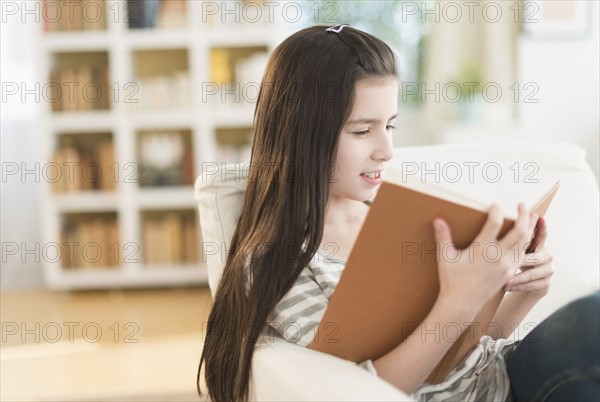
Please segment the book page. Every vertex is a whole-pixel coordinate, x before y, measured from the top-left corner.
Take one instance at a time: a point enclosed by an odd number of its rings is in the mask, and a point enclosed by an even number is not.
[[[431,175],[414,175],[391,166],[384,172],[384,181],[401,186],[481,211],[488,211],[492,203],[498,204],[501,208],[505,217],[513,220],[517,218],[517,206],[518,202],[524,202],[529,210],[533,210],[537,205],[554,187],[558,183],[547,180],[513,182],[505,180],[496,182],[483,180],[473,181],[464,179],[455,181],[439,179]]]

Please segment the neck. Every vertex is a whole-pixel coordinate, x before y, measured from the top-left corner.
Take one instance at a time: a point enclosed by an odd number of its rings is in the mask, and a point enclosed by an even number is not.
[[[359,222],[363,220],[368,207],[364,202],[353,200],[347,198],[331,195],[326,210],[325,225],[332,226],[342,226]]]

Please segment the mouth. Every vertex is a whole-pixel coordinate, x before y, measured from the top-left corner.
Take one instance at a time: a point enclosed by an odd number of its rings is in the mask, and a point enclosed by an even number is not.
[[[377,180],[381,178],[381,172],[379,169],[378,171],[366,172],[360,174],[360,176],[371,179],[372,180]]]
[[[366,172],[361,173],[360,176],[362,180],[363,180],[371,186],[377,186],[381,184],[382,183],[382,179],[381,175],[382,173],[381,169],[376,171]]]

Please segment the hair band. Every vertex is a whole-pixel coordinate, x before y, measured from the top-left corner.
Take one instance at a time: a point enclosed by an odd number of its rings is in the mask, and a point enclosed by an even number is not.
[[[342,24],[334,26],[333,26],[326,29],[326,31],[337,33],[341,32],[342,29],[347,26],[351,26],[348,24]]]

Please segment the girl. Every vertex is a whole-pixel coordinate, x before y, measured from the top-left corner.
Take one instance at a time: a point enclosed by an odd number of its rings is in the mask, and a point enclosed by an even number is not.
[[[379,39],[345,24],[336,27],[316,26],[292,34],[275,49],[265,71],[255,111],[255,129],[248,183],[243,207],[209,317],[207,333],[198,371],[198,391],[200,395],[200,371],[204,365],[209,398],[216,401],[248,400],[253,350],[262,335],[271,330],[288,340],[308,348],[337,283],[353,243],[368,212],[368,201],[374,196],[387,162],[393,157],[391,135],[397,112],[399,80],[396,58],[388,46]],[[502,215],[498,206],[491,206],[488,219],[477,238],[478,243],[497,241],[505,257],[493,263],[476,254],[456,261],[453,254],[439,261],[440,294],[424,325],[428,329],[437,324],[470,322],[486,300],[504,285],[509,292],[494,318],[502,333],[483,337],[477,347],[437,386],[423,382],[452,344],[421,336],[418,328],[407,340],[377,360],[364,362],[360,365],[419,400],[531,400],[593,399],[599,391],[598,294],[579,300],[558,311],[527,336],[535,342],[510,342],[505,339],[512,331],[510,325],[521,320],[548,290],[552,257],[545,248],[546,227],[543,220],[527,213],[521,203],[515,226],[504,238],[497,240]],[[435,234],[440,247],[452,242],[451,230],[442,219],[435,220]],[[535,266],[523,266],[525,247],[538,227],[529,251],[537,251]],[[572,327],[579,327],[577,342],[572,342]],[[516,242],[522,251],[515,261],[513,250]],[[325,256],[335,244],[335,259]],[[444,250],[456,251],[451,245]],[[512,275],[521,267],[522,273]]]

